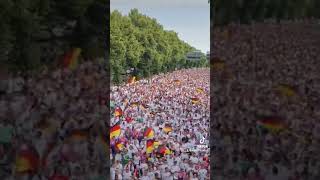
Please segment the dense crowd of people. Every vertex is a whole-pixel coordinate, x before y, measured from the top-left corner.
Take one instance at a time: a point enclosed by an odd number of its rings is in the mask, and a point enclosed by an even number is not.
[[[320,180],[320,157],[318,152],[320,148],[319,99],[320,38],[319,25],[311,22],[282,22],[281,24],[269,23],[256,23],[252,25],[231,25],[222,29],[216,28],[214,34],[214,61],[219,60],[220,66],[214,66],[211,86],[209,68],[187,69],[158,75],[131,83],[111,87],[111,95],[108,91],[109,85],[106,79],[106,70],[102,64],[86,62],[78,66],[75,70],[65,69],[44,72],[32,77],[21,74],[13,75],[0,81],[0,179],[72,179],[79,180],[108,179],[109,167],[112,179],[195,179],[204,180],[209,179],[280,180]],[[267,128],[261,128],[259,123],[262,116],[275,117],[284,125],[280,131],[272,131]],[[285,85],[290,94],[278,90],[279,85]],[[210,120],[210,91],[214,94]],[[114,135],[107,141],[106,129],[110,129]],[[111,163],[110,167],[107,161],[109,150]],[[110,124],[106,123],[109,115],[111,116]],[[110,94],[110,110],[107,106]],[[209,139],[214,148],[209,148]]]
[[[20,74],[14,75],[1,80],[0,119],[0,179],[6,180],[21,179],[68,179],[81,180],[106,179],[108,170],[107,151],[104,145],[108,141],[102,141],[101,137],[108,127],[106,122],[108,113],[106,103],[103,103],[105,98],[108,99],[108,88],[109,84],[106,77],[106,72],[104,64],[88,61],[78,66],[74,71],[67,68],[50,71],[44,71],[38,75],[30,76]]]
[[[214,92],[211,127],[212,142],[215,146],[211,159],[213,179],[227,179],[266,180],[315,180],[320,179],[320,158],[319,154],[320,142],[319,106],[320,62],[320,41],[319,24],[311,22],[287,22],[277,23],[270,22],[266,23],[254,23],[250,25],[241,25],[233,24],[223,28],[216,28],[214,34],[214,61],[225,64],[214,70],[211,89]],[[285,126],[279,131],[273,131],[267,128],[262,128],[259,124],[261,117],[275,117]],[[287,87],[284,92],[277,89],[281,84]]]
[[[204,180],[209,179],[210,175],[209,170],[209,114],[210,114],[209,107],[209,91],[210,77],[209,68],[199,68],[195,69],[188,69],[175,71],[171,73],[153,76],[152,78],[138,81],[132,84],[112,87],[111,100],[111,108],[116,112],[122,111],[121,117],[119,114],[112,114],[111,121],[111,126],[120,125],[121,133],[111,139],[110,159],[112,163],[111,170],[111,179],[121,179],[125,180],[134,179],[160,179],[164,180],[177,179],[195,179]],[[148,140],[153,140],[159,144],[152,143],[151,147],[151,151],[148,152]],[[153,134],[150,138],[146,132],[151,127]],[[161,152],[163,148],[167,149],[169,153]],[[124,148],[118,148],[118,144],[122,144]]]

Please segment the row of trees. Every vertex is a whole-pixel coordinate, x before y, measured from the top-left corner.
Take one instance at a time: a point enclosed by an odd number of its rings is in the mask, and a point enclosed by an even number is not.
[[[49,66],[55,63],[56,58],[64,53],[70,47],[79,47],[83,49],[83,55],[88,57],[95,56],[102,56],[105,52],[105,41],[106,23],[108,7],[108,0],[16,0],[0,0],[0,31],[0,65],[10,68],[13,70],[25,71],[38,69],[44,65]]]
[[[110,14],[110,56],[111,78],[114,83],[120,83],[126,79],[126,71],[129,69],[134,68],[136,73],[135,75],[139,77],[148,77],[154,74],[171,71],[176,69],[193,67],[197,66],[198,67],[208,65],[205,54],[202,56],[200,61],[188,61],[186,58],[186,53],[196,50],[185,42],[180,40],[176,32],[164,30],[163,26],[159,24],[156,20],[140,13],[137,9],[132,9],[127,16],[121,14],[119,11],[115,10]]]
[[[232,22],[249,23],[253,21],[262,21],[270,18],[279,20],[284,19],[289,19],[312,18],[320,18],[320,0],[210,0],[213,7],[214,24],[219,25],[223,25]]]

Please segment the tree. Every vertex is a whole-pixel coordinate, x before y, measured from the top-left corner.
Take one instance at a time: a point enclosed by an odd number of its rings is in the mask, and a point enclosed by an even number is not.
[[[1,10],[0,15],[1,19],[0,26],[2,34],[0,36],[0,52],[1,64],[15,70],[35,70],[39,69],[43,66],[49,66],[57,63],[53,61],[70,47],[81,47],[84,56],[93,57],[99,57],[104,56],[105,48],[105,40],[104,33],[106,29],[107,11],[107,4],[106,0],[81,0],[77,1],[69,0],[17,0],[13,1],[7,0],[2,0],[0,3]],[[69,27],[70,21],[73,25]],[[58,29],[60,33],[56,33]],[[50,49],[45,51],[42,49]],[[47,51],[51,52],[48,55]]]
[[[111,47],[111,57],[110,55],[112,75],[117,78],[121,73],[119,69],[124,70],[134,68],[137,70],[137,75],[141,77],[148,77],[154,74],[171,71],[177,68],[185,67],[186,61],[185,56],[187,53],[196,49],[179,39],[178,34],[173,31],[168,31],[164,30],[162,25],[158,23],[156,19],[147,16],[142,14],[136,9],[132,9],[127,16],[123,16],[120,12],[116,10],[111,13],[110,25]],[[201,64],[194,64],[193,67],[203,65]]]

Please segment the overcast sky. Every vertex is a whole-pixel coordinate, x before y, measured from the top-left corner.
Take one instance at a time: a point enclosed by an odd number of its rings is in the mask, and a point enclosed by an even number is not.
[[[163,25],[166,30],[173,30],[178,33],[180,38],[188,43],[192,46],[200,50],[205,53],[210,50],[210,6],[207,0],[111,0],[110,2],[111,11],[115,9],[119,10],[123,14],[127,15],[131,9],[136,8],[142,13],[153,18],[156,18],[159,23]]]

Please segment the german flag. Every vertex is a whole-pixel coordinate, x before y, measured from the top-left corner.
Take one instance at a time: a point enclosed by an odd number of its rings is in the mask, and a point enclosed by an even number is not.
[[[213,63],[212,64],[213,70],[221,70],[225,68],[225,62],[220,59],[221,58],[216,57],[214,58],[212,58]]]
[[[115,144],[115,147],[118,152],[122,151],[124,147],[124,145],[119,141],[118,140]]]
[[[198,98],[194,97],[196,98],[191,98],[191,102],[194,104],[198,104],[200,102],[199,98]]]
[[[115,110],[115,117],[121,117],[123,113],[121,108],[119,107],[118,106]]]
[[[131,108],[132,107],[134,107],[138,106],[139,102],[134,102],[130,103]]]
[[[116,123],[110,130],[110,139],[114,139],[112,138],[116,137],[120,136],[121,131],[120,122],[120,121]]]
[[[292,97],[296,96],[296,92],[293,87],[292,87],[289,85],[283,84],[281,84],[277,86],[276,89],[279,93],[283,95],[283,96]]]
[[[154,132],[152,128],[146,128],[144,132],[144,136],[147,138],[153,138],[154,136]]]
[[[159,153],[163,155],[168,155],[172,154],[171,150],[165,146],[161,146],[159,149]]]
[[[268,117],[270,118],[265,118],[259,121],[258,123],[263,127],[271,131],[276,132],[286,129],[286,125],[284,123],[280,118],[274,117]]]
[[[136,76],[132,76],[134,77],[130,77],[128,81],[129,84],[135,83],[136,81]]]
[[[78,59],[80,55],[81,51],[81,49],[79,48],[75,48],[65,54],[63,60],[63,66],[64,68],[75,69],[78,63]]]
[[[89,136],[89,129],[74,129],[76,130],[72,130],[67,138],[67,140],[86,140]]]
[[[227,29],[225,29],[222,34],[222,35],[224,39],[224,40],[228,40],[230,38],[231,32]]]
[[[146,151],[148,154],[152,153],[152,152],[154,149],[154,142],[156,141],[152,140],[147,140],[146,145]]]
[[[32,173],[36,171],[37,171],[38,168],[40,163],[40,159],[38,155],[33,149],[30,149],[30,147],[27,147],[27,148],[20,151],[17,156],[15,165],[16,171],[16,172],[21,173]]]
[[[197,87],[196,92],[201,93],[205,92],[204,91],[202,88],[198,88]]]
[[[176,79],[177,80],[172,81],[178,85],[182,82],[181,81]]]
[[[167,133],[171,132],[172,130],[172,129],[171,125],[168,124],[167,123],[163,129],[164,132]]]
[[[160,144],[160,142],[158,141],[154,141],[154,144],[153,144],[155,148],[159,148],[158,147]]]

